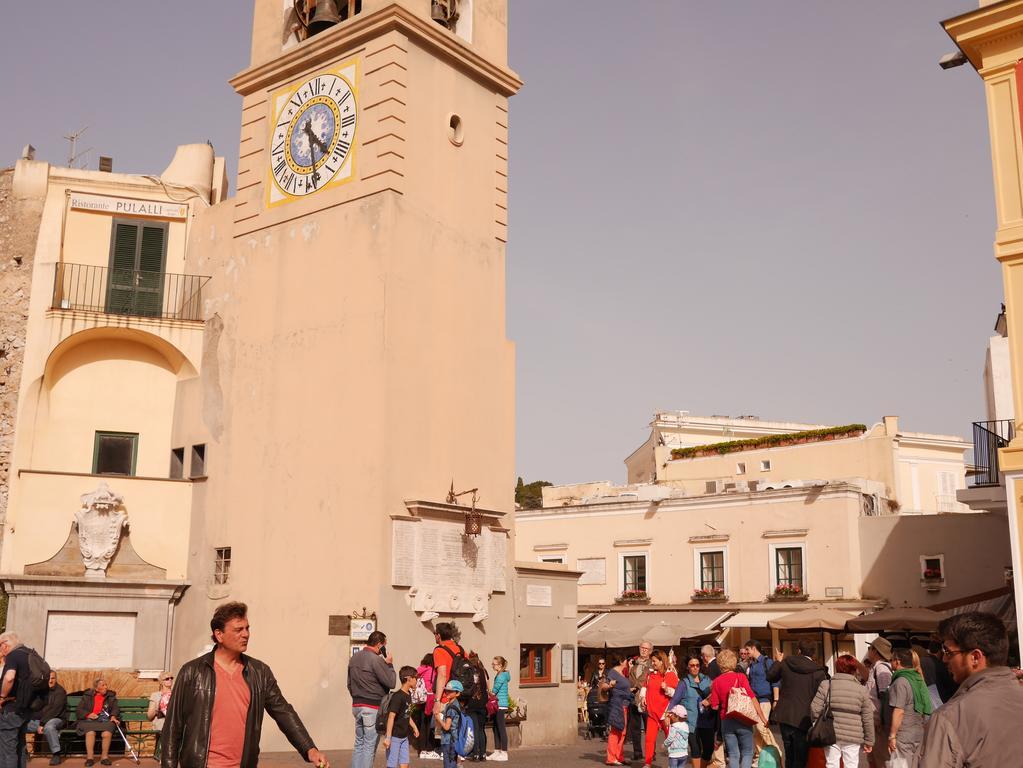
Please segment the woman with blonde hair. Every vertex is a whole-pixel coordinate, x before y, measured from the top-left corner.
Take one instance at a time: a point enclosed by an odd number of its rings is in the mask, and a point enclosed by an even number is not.
[[[171,673],[165,671],[160,674],[160,686],[159,690],[150,695],[147,714],[147,719],[152,722],[152,729],[157,732],[161,731],[166,717],[174,678]]]
[[[737,671],[738,658],[735,652],[729,649],[724,649],[718,652],[716,659],[721,673],[713,682],[711,687],[710,706],[719,710],[721,717],[721,727],[727,755],[728,768],[751,768],[754,753],[753,724],[748,721],[728,712],[729,697],[733,689],[738,688],[745,692],[759,720],[766,726],[767,722],[756,696],[750,686],[746,675]]]

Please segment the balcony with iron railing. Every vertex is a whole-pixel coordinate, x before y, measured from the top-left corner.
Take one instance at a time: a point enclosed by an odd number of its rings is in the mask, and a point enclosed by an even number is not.
[[[1010,420],[973,422],[973,441],[975,472],[970,479],[970,486],[975,487],[986,487],[997,486],[1001,484],[998,450],[1007,446],[1014,436],[1014,422]]]
[[[52,310],[79,311],[158,319],[202,322],[202,290],[210,278],[206,276],[135,270],[67,263],[58,263],[56,267],[51,306]]]

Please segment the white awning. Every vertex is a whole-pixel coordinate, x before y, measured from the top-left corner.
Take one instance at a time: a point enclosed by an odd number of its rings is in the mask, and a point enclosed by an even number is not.
[[[731,612],[685,611],[629,611],[604,613],[578,629],[578,646],[586,648],[621,648],[637,646],[645,639],[651,639],[656,646],[664,647],[678,644],[680,640],[702,637],[711,634],[720,622],[729,616]]]
[[[759,611],[741,611],[729,618],[721,624],[722,628],[767,628],[769,620],[778,618],[790,614],[791,610],[767,612]]]

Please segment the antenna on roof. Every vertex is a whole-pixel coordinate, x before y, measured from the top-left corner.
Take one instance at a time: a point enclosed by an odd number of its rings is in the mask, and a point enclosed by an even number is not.
[[[67,163],[67,167],[74,168],[79,160],[86,157],[88,153],[92,151],[91,147],[81,152],[77,152],[77,142],[81,135],[83,135],[89,126],[85,126],[77,131],[63,137],[69,142],[69,150]],[[84,159],[78,167],[85,168],[86,164]]]

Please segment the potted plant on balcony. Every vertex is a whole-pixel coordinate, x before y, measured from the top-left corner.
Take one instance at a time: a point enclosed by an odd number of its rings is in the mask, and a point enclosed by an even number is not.
[[[719,587],[712,587],[710,588],[700,588],[693,591],[691,598],[693,602],[702,601],[706,602],[725,601],[727,600],[724,589]]]
[[[925,568],[922,573],[921,584],[929,591],[938,591],[943,585],[944,579],[940,568]]]
[[[804,601],[808,599],[808,595],[800,585],[784,583],[777,585],[772,595],[769,596],[769,600],[776,601]]]
[[[646,604],[650,602],[650,598],[648,594],[645,590],[633,589],[627,589],[619,596],[614,601],[619,604],[630,604],[635,603]]]

